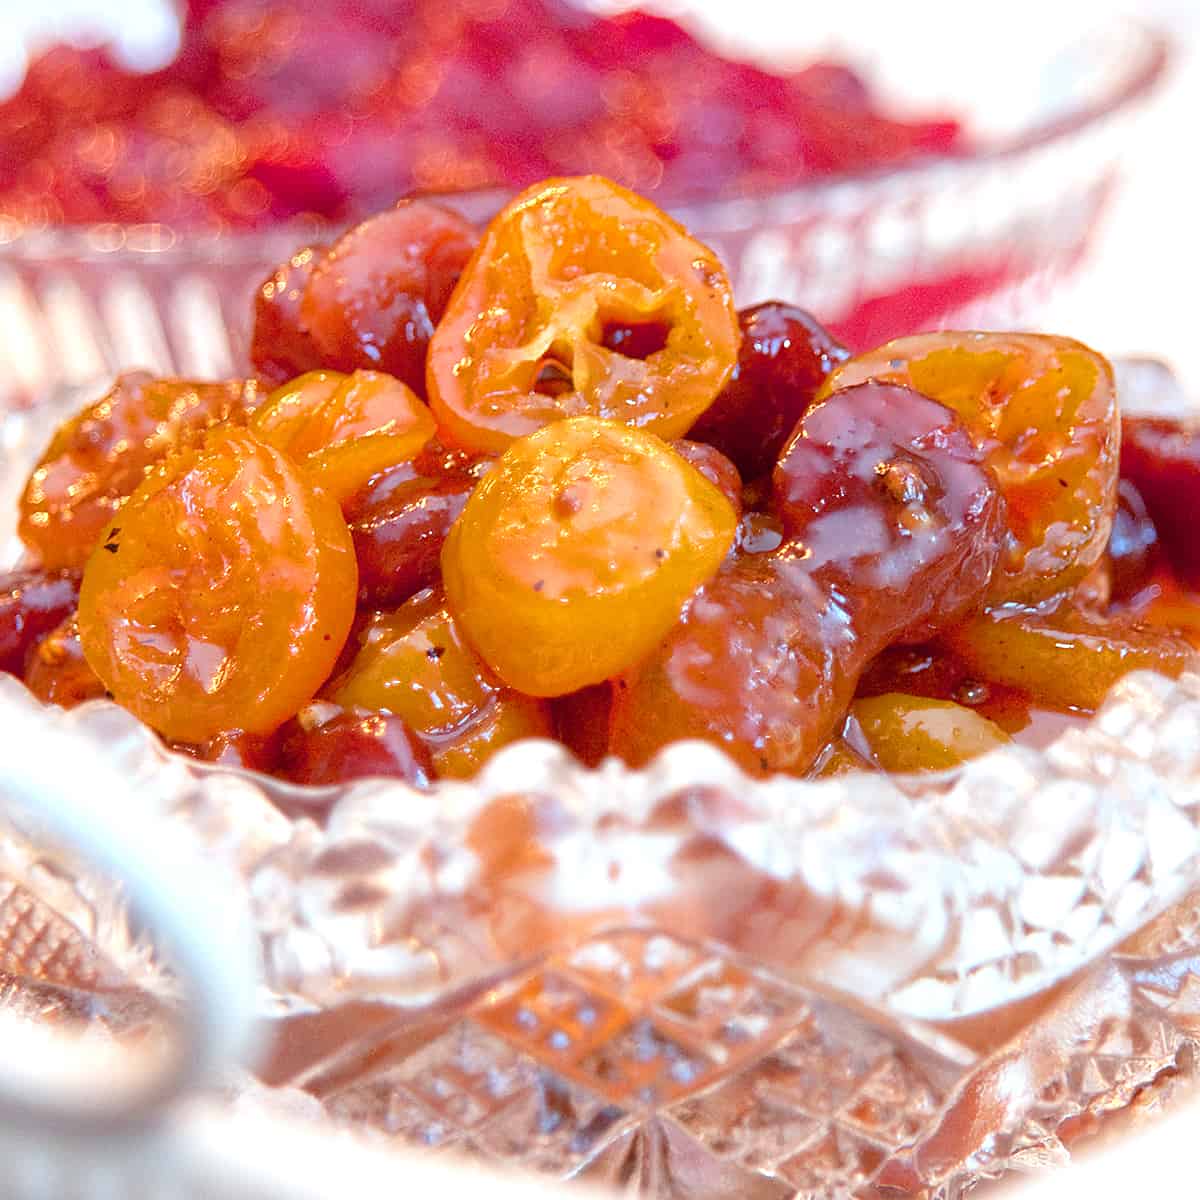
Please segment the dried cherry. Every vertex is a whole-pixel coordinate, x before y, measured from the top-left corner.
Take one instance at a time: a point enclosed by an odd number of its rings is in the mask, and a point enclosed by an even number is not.
[[[682,619],[654,651],[614,683],[609,750],[633,765],[642,765],[668,744],[680,739],[697,738],[716,743],[752,774],[805,771],[841,724],[854,692],[857,676],[872,654],[858,640],[844,598],[818,583],[806,566],[804,552],[789,544],[774,553],[743,556],[705,585],[687,605]]]
[[[1108,558],[1111,599],[1115,601],[1127,600],[1148,583],[1159,557],[1159,537],[1157,528],[1137,487],[1130,479],[1122,478],[1119,483],[1118,501],[1108,546]]]
[[[337,784],[363,778],[380,777],[398,779],[417,787],[428,787],[434,774],[428,748],[399,716],[385,712],[367,712],[341,709],[331,705],[315,704],[303,712],[282,742],[278,773],[295,783],[318,786]]]
[[[390,373],[424,396],[427,348],[434,329],[442,317],[455,284],[478,242],[478,231],[459,214],[427,201],[407,199],[392,209],[366,220],[342,236],[315,264],[299,305],[302,324],[321,357],[321,365],[345,372],[364,369]]]
[[[1128,417],[1122,420],[1121,477],[1135,485],[1157,530],[1164,554],[1180,579],[1191,586],[1200,586],[1200,540],[1196,536],[1196,514],[1200,512],[1200,426],[1168,418]]]
[[[606,681],[554,699],[552,703],[556,736],[586,766],[598,766],[608,753],[608,730],[611,716],[613,685]]]
[[[1107,544],[1115,503],[1120,441],[1113,370],[1105,359],[1077,341],[1038,334],[944,332],[901,338],[837,367],[823,386],[820,396],[870,380],[904,384],[952,408],[960,416],[996,474],[1007,505],[1008,534],[1005,554],[990,591],[991,602],[1035,602],[1068,592],[1098,563]]]
[[[79,576],[76,572],[28,569],[15,571],[0,577],[0,671],[20,676],[30,653],[37,641],[74,612],[78,598]]]
[[[688,462],[726,497],[738,518],[742,515],[743,502],[742,497],[743,488],[740,474],[730,459],[710,444],[688,439],[677,439],[670,443],[673,450]]]
[[[86,660],[80,640],[77,619],[73,613],[38,643],[30,655],[25,668],[24,681],[31,693],[44,702],[69,708],[88,700],[103,698],[108,694],[105,685]]]
[[[851,599],[861,635],[870,621],[879,650],[894,639],[918,641],[980,605],[999,560],[1004,528],[1004,509],[994,477],[960,419],[949,408],[906,387],[872,381],[832,393],[809,409],[784,449],[773,476],[772,509],[782,520],[786,536],[804,545],[807,570]]]
[[[364,489],[351,498],[345,509],[359,567],[359,603],[366,607],[382,609],[395,608],[417,592],[440,582],[440,554],[452,525],[460,515],[478,480],[467,472],[451,472],[435,478],[416,475],[377,494],[375,488]]]
[[[250,360],[259,378],[273,387],[322,366],[321,354],[302,320],[301,303],[316,264],[327,249],[322,244],[301,248],[277,267],[255,292],[250,352]]]
[[[850,357],[850,353],[805,310],[777,301],[769,301],[738,312],[741,340],[737,364],[726,386],[692,428],[689,437],[713,445],[727,455],[747,479],[771,472],[787,439],[832,370]]]

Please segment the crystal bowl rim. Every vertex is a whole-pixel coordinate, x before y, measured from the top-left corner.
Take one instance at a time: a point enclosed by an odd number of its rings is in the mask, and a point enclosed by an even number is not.
[[[934,155],[894,168],[869,168],[741,194],[724,194],[701,200],[661,200],[676,217],[705,237],[744,228],[744,208],[787,211],[817,200],[836,201],[847,194],[868,194],[914,180],[951,180],[999,162],[1011,161],[1050,146],[1064,144],[1147,101],[1165,78],[1173,60],[1174,42],[1169,32],[1127,14],[1115,14],[1096,29],[1137,39],[1136,52],[1123,61],[1120,77],[1064,114],[1035,122],[1005,138],[965,155]],[[291,221],[248,232],[175,230],[167,224],[153,222],[23,227],[14,220],[0,218],[0,261],[36,262],[59,258],[171,265],[180,260],[232,267],[257,264],[265,257],[284,257],[298,246],[333,237],[347,222]],[[415,192],[409,195],[455,204],[470,212],[488,213],[519,189],[501,186],[481,189]]]

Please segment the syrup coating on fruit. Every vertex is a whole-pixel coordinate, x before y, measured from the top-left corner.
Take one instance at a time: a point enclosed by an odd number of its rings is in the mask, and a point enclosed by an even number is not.
[[[544,702],[507,688],[491,673],[467,641],[439,591],[428,588],[391,613],[379,613],[369,620],[360,636],[358,652],[347,670],[327,688],[328,697],[339,706],[373,712],[385,711],[399,716],[430,749],[434,768],[439,777],[470,777],[499,747],[522,738],[552,736],[552,715]]]
[[[228,729],[270,733],[309,700],[329,674],[352,624],[357,577],[350,536],[336,503],[307,480],[300,468],[245,429],[225,428],[212,432],[198,448],[168,458],[134,493],[85,567],[79,607],[80,634],[87,661],[119,702],[168,738],[197,744]]]
[[[860,734],[874,764],[882,770],[897,773],[948,769],[1010,742],[1009,736],[996,724],[972,709],[956,703],[899,693],[889,693],[855,700],[851,710],[852,721]]]
[[[791,546],[771,554],[742,556],[695,595],[681,621],[654,652],[614,685],[609,750],[633,765],[642,765],[672,741],[696,737],[722,746],[748,773],[801,772],[808,768],[844,718],[858,675],[870,657],[856,636],[845,599],[818,584],[805,566],[803,554]]]
[[[437,428],[428,409],[404,383],[386,374],[358,369],[349,375],[325,370],[310,372],[273,391],[250,418],[250,428],[268,444],[282,450],[306,470],[312,480],[340,502],[353,495],[379,473],[414,458],[433,438]]]
[[[737,518],[741,518],[743,510],[743,488],[741,476],[731,460],[714,447],[708,444],[688,439],[677,439],[670,443],[672,450],[690,464],[726,497]]]
[[[250,352],[250,361],[261,381],[269,385],[276,386],[321,366],[320,354],[301,318],[301,303],[316,264],[325,252],[325,245],[316,244],[298,250],[276,268],[255,292]]]
[[[1134,670],[1153,670],[1173,678],[1200,664],[1194,651],[1182,637],[1116,616],[1098,616],[1081,609],[1065,607],[1049,615],[1003,607],[979,615],[943,634],[945,644],[978,677],[1025,691],[1050,708],[1095,712],[1114,683]]]
[[[479,480],[466,469],[440,470],[433,466],[431,475],[412,470],[402,479],[396,471],[357,492],[343,507],[354,543],[359,570],[359,604],[369,609],[395,608],[417,592],[439,583],[441,576],[440,558],[445,540]]]
[[[777,300],[742,310],[738,315],[741,337],[737,363],[728,383],[691,429],[689,437],[720,449],[748,480],[770,473],[777,462],[780,451],[829,374],[851,355],[808,312]]]
[[[982,454],[952,410],[906,387],[873,382],[836,391],[809,409],[783,451],[773,476],[771,508],[782,521],[785,536],[805,548],[807,568],[824,583],[850,598],[860,633],[881,649],[893,640],[924,640],[933,628],[950,624],[982,602],[996,568],[1006,509]]]
[[[1195,516],[1200,506],[1200,427],[1193,422],[1150,417],[1134,417],[1122,421],[1121,476],[1136,487],[1157,530],[1162,548],[1173,570],[1183,582],[1193,587],[1200,585],[1200,549],[1197,545]]]
[[[943,612],[949,620],[981,602],[999,552],[1003,505],[981,455],[951,410],[905,388],[869,383],[841,393],[807,412],[779,462],[772,496],[788,539],[776,552],[743,555],[692,599],[681,622],[654,654],[617,681],[609,742],[614,752],[638,763],[680,736],[717,742],[753,773],[806,771],[842,721],[859,677],[870,660],[894,639],[924,635]]]
[[[279,773],[294,783],[318,786],[345,783],[360,778],[379,777],[398,779],[417,787],[429,786],[433,773],[429,749],[399,716],[385,712],[364,712],[323,704],[316,704],[301,712],[299,719],[283,739],[279,754]]]
[[[459,281],[429,356],[430,408],[399,378],[357,366],[348,376],[323,363],[268,396],[240,383],[197,385],[132,376],[60,430],[26,490],[23,515],[68,562],[86,559],[76,614],[74,570],[26,568],[0,585],[0,668],[23,673],[35,695],[65,705],[110,693],[183,753],[315,785],[384,774],[415,784],[474,775],[501,746],[553,734],[591,765],[614,753],[638,765],[680,737],[716,742],[751,774],[947,769],[1012,738],[1035,745],[1094,710],[1116,679],[1144,667],[1172,675],[1197,666],[1200,600],[1189,591],[1190,547],[1177,516],[1200,485],[1191,427],[1174,419],[1127,417],[1128,453],[1118,488],[1115,402],[1107,363],[1079,343],[1037,335],[924,334],[851,360],[805,313],[774,303],[735,316],[711,254],[646,202],[601,179],[550,180],[496,218]],[[270,369],[331,353],[337,329],[359,349],[384,346],[388,323],[423,287],[405,253],[447,234],[445,215],[413,203],[347,234],[322,276],[322,345],[303,302],[318,272],[315,258],[278,278],[283,294],[259,295],[263,359]],[[489,394],[480,362],[523,370],[538,353],[532,388]],[[595,415],[616,396],[596,364],[641,388],[622,399],[614,420]],[[451,262],[468,235],[450,222]]]
[[[1116,494],[1120,439],[1113,371],[1106,359],[1071,339],[1038,334],[932,333],[899,339],[837,367],[823,386],[821,395],[872,379],[904,384],[955,409],[986,456],[1005,496],[1009,531],[1004,559],[990,593],[991,601],[1032,603],[1066,592],[1086,576],[1102,556],[1109,537]]]
[[[1118,500],[1108,547],[1108,559],[1111,598],[1118,601],[1129,599],[1147,583],[1158,562],[1161,552],[1158,529],[1139,490],[1131,480],[1122,477],[1119,484]]]
[[[533,696],[560,696],[616,676],[647,656],[676,623],[683,603],[715,572],[733,542],[738,514],[719,489],[663,441],[648,433],[586,416],[554,423],[511,446],[477,486],[444,544],[442,566],[448,605],[482,658],[508,685]]]
[[[241,418],[255,407],[260,397],[253,382],[202,383],[154,378],[144,371],[122,374],[104,396],[61,425],[29,478],[21,499],[18,531],[23,541],[47,569],[81,568],[128,495],[141,483],[147,469],[191,437],[228,420]]]
[[[369,370],[390,373],[423,396],[427,347],[453,289],[478,240],[478,231],[460,215],[430,202],[409,200],[358,225],[333,244],[315,264],[300,301],[299,319],[324,365],[343,372]]]
[[[20,675],[30,653],[40,639],[61,622],[73,614],[77,603],[79,584],[78,572],[30,570],[15,571],[0,577],[0,671]]]
[[[80,639],[77,616],[73,612],[39,641],[27,660],[24,675],[25,684],[33,694],[43,702],[69,708],[88,700],[103,698],[108,694],[105,685],[86,660]]]
[[[429,346],[427,394],[440,426],[454,445],[492,454],[552,421],[584,414],[619,421],[671,438],[681,436],[717,395],[734,368],[740,336],[728,278],[716,256],[649,201],[597,176],[546,180],[518,196],[492,221],[461,277]],[[668,329],[665,346],[645,358],[631,357],[605,344],[605,329],[613,323],[657,322]]]

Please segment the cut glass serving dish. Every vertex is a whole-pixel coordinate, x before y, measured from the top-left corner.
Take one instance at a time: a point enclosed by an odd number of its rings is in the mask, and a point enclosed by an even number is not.
[[[749,779],[713,747],[677,743],[646,769],[581,769],[559,746],[531,741],[501,752],[472,784],[444,782],[425,794],[382,780],[314,790],[177,756],[113,703],[95,701],[68,712],[40,706],[15,679],[0,678],[0,724],[16,732],[8,770],[35,749],[20,730],[43,729],[62,739],[58,753],[126,783],[120,822],[173,829],[223,873],[248,911],[263,971],[255,1003],[262,1046],[240,1091],[301,1108],[322,1137],[350,1128],[373,1143],[631,1187],[651,1197],[956,1196],[983,1177],[1064,1160],[1069,1145],[1113,1114],[1149,1110],[1191,1073],[1200,1013],[1200,681],[1133,675],[1117,687],[1099,716],[1042,751],[1007,746],[950,774],[903,780],[869,773],[820,782]],[[60,851],[10,805],[0,828],[0,966],[5,1011],[104,1029],[117,1044],[143,1051],[155,1021],[198,994],[154,947],[154,892],[129,915],[123,890]],[[14,488],[75,395],[2,416],[4,485]],[[211,922],[195,922],[211,957],[234,952]],[[160,901],[177,924],[189,914],[160,881]],[[87,827],[109,833],[109,793]]]
[[[260,1031],[258,1055],[234,1062],[231,1038],[191,1042],[227,1065],[208,1103],[227,1115],[241,1105],[299,1113],[331,1155],[347,1129],[382,1155],[403,1148],[631,1188],[651,1198],[956,1197],[988,1177],[1062,1161],[1073,1142],[1116,1118],[1153,1110],[1191,1073],[1200,1025],[1200,677],[1125,679],[1095,720],[1040,751],[1010,746],[940,777],[749,780],[715,748],[681,742],[644,770],[580,768],[561,747],[533,741],[502,751],[472,784],[444,782],[425,794],[385,781],[314,790],[177,756],[114,704],[96,701],[69,712],[41,707],[17,681],[0,676],[7,779],[19,779],[42,729],[83,776],[74,809],[86,808],[92,764],[98,793],[88,822],[107,854],[45,829],[6,792],[0,811],[0,1017],[83,1029],[138,1059],[160,1045],[163,1022],[180,1013],[183,1033],[224,1017],[221,966],[241,951],[230,931],[155,860],[154,837],[117,839],[116,829],[173,830],[227,882],[213,886],[246,910],[262,966],[252,1008]],[[1116,174],[1120,146],[1165,57],[1158,37],[1122,23],[1047,55],[1021,95],[1038,99],[1029,120],[994,122],[994,153],[681,214],[729,262],[741,303],[785,294],[880,341],[896,295],[913,323],[1003,324],[1030,317],[1039,288],[1076,260]],[[14,562],[16,494],[56,423],[119,366],[219,376],[237,368],[254,284],[296,245],[296,234],[187,243],[156,227],[13,234],[0,251],[0,486],[0,567]],[[0,1134],[0,1190],[16,1199],[67,1195],[212,1195],[148,1174],[73,1175],[35,1140]],[[481,217],[496,197],[461,197]],[[947,278],[975,289],[933,292]]]

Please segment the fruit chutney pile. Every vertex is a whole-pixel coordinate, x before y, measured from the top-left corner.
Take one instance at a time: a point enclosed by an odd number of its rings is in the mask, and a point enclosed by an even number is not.
[[[679,738],[714,742],[752,775],[944,769],[1015,738],[1036,742],[1094,711],[1121,674],[1146,667],[1174,676],[1193,665],[1200,559],[1187,514],[1200,510],[1200,436],[1177,422],[1119,416],[1113,369],[1101,355],[1069,338],[1024,333],[930,332],[852,358],[806,311],[778,301],[737,311],[722,263],[651,202],[597,175],[546,180],[517,195],[482,232],[429,201],[410,200],[355,227],[330,246],[298,250],[258,291],[252,356],[256,379],[200,383],[129,374],[58,430],[26,483],[18,519],[29,562],[0,583],[0,663],[42,700],[66,706],[109,695],[181,752],[314,785],[385,775],[416,783],[472,776],[497,749],[522,738],[558,738],[587,764],[612,755],[639,766]]]

